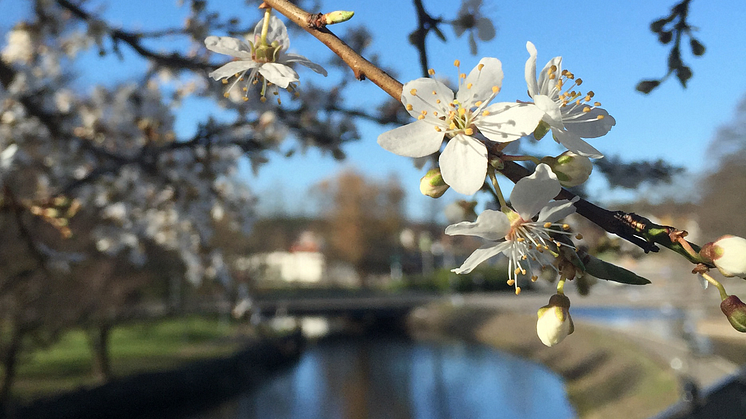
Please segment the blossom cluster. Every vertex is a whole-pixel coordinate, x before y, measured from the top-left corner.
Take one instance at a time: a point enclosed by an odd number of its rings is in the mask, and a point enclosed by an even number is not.
[[[592,170],[592,159],[603,158],[602,154],[583,139],[600,137],[609,132],[616,122],[594,97],[594,92],[581,93],[579,88],[584,82],[562,66],[562,57],[553,58],[536,74],[537,49],[528,41],[529,57],[525,65],[525,80],[530,101],[499,102],[495,100],[501,89],[504,76],[501,62],[495,58],[482,58],[469,74],[461,73],[459,64],[458,88],[455,93],[444,82],[428,77],[416,79],[403,85],[401,103],[416,121],[381,134],[377,143],[387,150],[402,156],[416,158],[438,155],[437,166],[423,178],[420,186],[422,193],[432,197],[441,197],[449,187],[459,193],[470,195],[486,187],[485,180],[491,180],[500,210],[484,209],[474,222],[462,221],[446,227],[445,234],[474,236],[484,239],[486,244],[474,251],[454,272],[469,273],[481,263],[501,253],[508,258],[508,283],[520,292],[519,281],[526,276],[535,282],[543,268],[553,269],[560,275],[559,296],[566,280],[581,276],[583,271],[570,236],[569,226],[559,221],[576,211],[572,200],[554,200],[564,186],[576,186],[587,180]],[[539,158],[521,155],[520,160],[532,160],[537,164],[533,174],[517,182],[510,196],[510,204],[504,201],[495,175],[503,161],[517,158],[502,153],[507,144],[529,137],[539,140],[550,131],[554,140],[569,150],[559,156]],[[565,307],[541,311],[538,333],[546,345],[554,345],[572,331],[568,302]],[[548,322],[548,312],[558,314]]]

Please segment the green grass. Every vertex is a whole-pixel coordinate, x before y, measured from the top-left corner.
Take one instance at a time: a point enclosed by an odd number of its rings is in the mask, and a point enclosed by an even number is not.
[[[227,355],[239,348],[240,325],[215,318],[193,316],[184,318],[173,318],[119,326],[112,331],[110,345],[111,366],[114,376],[119,377],[142,372],[170,369],[195,360]],[[97,384],[91,373],[92,358],[85,333],[81,330],[71,330],[52,346],[26,354],[21,358],[13,394],[22,401],[75,389],[82,386],[92,386]]]

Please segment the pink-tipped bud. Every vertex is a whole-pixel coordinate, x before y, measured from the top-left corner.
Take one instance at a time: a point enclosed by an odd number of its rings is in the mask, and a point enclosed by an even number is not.
[[[734,329],[740,332],[746,332],[746,306],[736,295],[731,295],[722,301],[720,306],[722,311],[726,316],[728,320]]]
[[[550,299],[548,305],[541,307],[538,311],[537,334],[544,345],[551,347],[561,342],[566,337],[574,331],[574,325],[569,313],[570,301],[565,295],[555,294]]]
[[[723,275],[727,277],[737,276],[742,278],[746,278],[746,239],[737,236],[725,235],[718,239],[717,241],[708,243],[701,248],[700,255],[707,260],[712,262]]]

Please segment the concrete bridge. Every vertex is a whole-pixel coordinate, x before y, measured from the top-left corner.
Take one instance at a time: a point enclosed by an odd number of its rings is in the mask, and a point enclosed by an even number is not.
[[[266,299],[258,298],[253,302],[252,311],[257,312],[264,316],[282,315],[301,316],[343,316],[355,318],[371,317],[376,318],[403,317],[414,308],[444,299],[443,295],[433,294],[390,294],[388,295],[350,295],[338,297],[302,297]]]

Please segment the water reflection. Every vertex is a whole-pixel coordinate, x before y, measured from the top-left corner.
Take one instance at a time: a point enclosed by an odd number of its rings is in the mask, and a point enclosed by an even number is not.
[[[458,342],[414,342],[400,338],[338,338],[327,340],[307,349],[297,366],[252,393],[242,395],[210,411],[189,419],[284,418],[387,418],[570,418],[574,416],[566,397],[562,382],[558,377],[541,366],[481,345]]]

